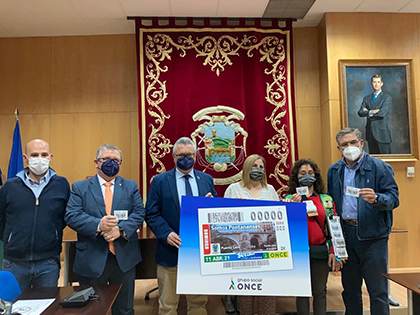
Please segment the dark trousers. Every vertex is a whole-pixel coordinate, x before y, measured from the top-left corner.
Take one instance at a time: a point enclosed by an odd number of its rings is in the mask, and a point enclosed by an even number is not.
[[[390,143],[381,143],[377,141],[376,140],[373,136],[371,136],[368,141],[369,151],[370,154],[390,154],[391,152],[390,147]]]
[[[112,315],[134,315],[133,303],[134,293],[135,272],[135,268],[133,268],[127,272],[122,272],[115,257],[112,253],[109,253],[103,273],[99,278],[92,278],[84,277],[79,275],[78,279],[81,284],[92,286],[95,285],[122,284],[121,289],[112,307]]]
[[[344,231],[346,239],[346,246],[349,256],[342,270],[342,284],[344,290],[342,294],[346,309],[346,315],[362,315],[363,311],[362,293],[361,286],[364,278],[370,298],[370,309],[372,315],[389,315],[388,290],[387,279],[382,276],[383,273],[387,273],[388,253],[388,237],[369,241],[359,241],[356,234],[358,227],[352,226],[344,225]]]
[[[326,286],[330,268],[327,261],[321,260],[315,260],[311,259],[310,262],[311,284],[313,299],[313,305],[314,315],[326,315],[326,300],[327,288]],[[310,310],[309,300],[311,300],[307,297],[297,297],[296,299],[297,315],[310,315],[309,308]]]

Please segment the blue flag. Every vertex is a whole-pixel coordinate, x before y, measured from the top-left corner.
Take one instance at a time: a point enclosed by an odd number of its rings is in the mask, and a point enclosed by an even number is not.
[[[23,169],[23,158],[22,149],[21,138],[20,133],[19,122],[17,119],[16,123],[13,136],[13,144],[9,163],[8,172],[8,179],[15,177],[17,173]]]

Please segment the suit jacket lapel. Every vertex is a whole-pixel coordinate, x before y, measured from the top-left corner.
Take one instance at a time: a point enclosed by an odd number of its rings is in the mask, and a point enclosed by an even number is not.
[[[122,192],[123,186],[123,179],[120,177],[116,177],[114,184],[115,182],[115,184],[113,196],[112,208],[112,212],[119,209],[119,203],[121,199]]]
[[[383,92],[381,92],[377,97],[374,103],[374,106],[372,107],[378,108],[382,100],[383,96]]]
[[[199,197],[200,196],[204,196],[206,195],[208,191],[205,191],[205,186],[200,175],[198,174],[196,170],[194,170],[194,174],[196,179],[198,190]]]
[[[172,195],[177,210],[180,215],[180,205],[178,195],[176,179],[176,174],[175,169],[176,168],[172,169],[168,175],[169,175],[168,182]]]
[[[89,179],[90,183],[89,187],[98,207],[99,212],[104,215],[106,215],[105,204],[101,188],[97,176],[95,175]]]

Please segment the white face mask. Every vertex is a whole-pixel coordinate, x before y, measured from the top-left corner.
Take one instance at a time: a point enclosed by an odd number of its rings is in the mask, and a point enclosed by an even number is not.
[[[358,147],[353,146],[349,146],[343,150],[343,155],[347,160],[351,161],[355,161],[359,157],[361,153],[361,149]]]
[[[29,158],[28,163],[29,169],[36,175],[41,175],[45,173],[48,169],[50,160],[49,159],[38,157],[40,158]]]

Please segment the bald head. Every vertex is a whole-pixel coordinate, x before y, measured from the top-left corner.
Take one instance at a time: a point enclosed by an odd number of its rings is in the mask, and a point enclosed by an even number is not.
[[[36,158],[40,157],[52,160],[52,156],[50,152],[50,148],[48,143],[45,141],[41,139],[35,139],[30,141],[26,144],[25,149],[24,159],[26,163],[28,163],[28,159],[31,158]]]
[[[25,154],[28,155],[28,150],[33,150],[35,147],[36,149],[41,148],[47,150],[49,153],[49,144],[45,141],[41,139],[36,139],[29,141],[25,146]]]

